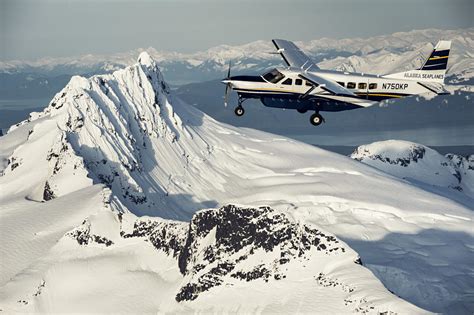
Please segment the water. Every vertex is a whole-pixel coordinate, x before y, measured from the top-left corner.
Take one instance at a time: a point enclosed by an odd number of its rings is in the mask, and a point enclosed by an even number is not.
[[[455,154],[466,157],[474,154],[474,145],[466,145],[464,146],[428,146],[432,149],[443,155],[450,153]],[[333,152],[348,156],[359,146],[333,146],[317,145],[317,147]]]
[[[10,100],[0,99],[0,128],[3,132],[4,135],[9,128],[9,127],[28,118],[30,112],[37,111],[42,111],[49,103],[50,99],[30,99]]]
[[[390,131],[378,131],[374,132],[366,131],[346,133],[336,133],[331,135],[303,134],[289,134],[288,136],[297,140],[316,145],[331,146],[356,146],[373,142],[393,139],[410,141],[423,144],[429,146],[474,146],[474,125],[472,126],[446,127],[442,126],[438,128],[428,128],[410,129]]]
[[[7,110],[20,110],[24,111],[26,109],[39,108],[43,108],[47,106],[50,100],[49,98],[45,99],[18,99],[12,100],[0,99],[0,111]]]

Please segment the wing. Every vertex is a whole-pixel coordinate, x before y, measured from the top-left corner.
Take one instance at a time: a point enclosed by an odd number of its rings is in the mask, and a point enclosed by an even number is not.
[[[315,73],[309,73],[306,71],[319,69],[309,57],[291,41],[277,39],[271,40],[288,66],[300,68],[305,71],[298,75],[332,94],[346,96],[355,97],[358,96],[335,82],[336,81],[329,80]]]
[[[343,87],[336,82],[331,80],[329,80],[319,75],[314,73],[303,72],[298,75],[332,94],[337,95],[355,97],[357,96],[349,90]]]
[[[311,69],[319,69],[313,61],[300,49],[292,42],[290,41],[279,39],[273,39],[272,41],[277,49],[277,51],[282,57],[288,66],[307,69],[311,67]]]

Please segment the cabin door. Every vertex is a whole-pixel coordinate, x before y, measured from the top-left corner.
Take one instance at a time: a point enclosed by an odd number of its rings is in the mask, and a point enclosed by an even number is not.
[[[364,96],[367,100],[368,98],[368,92],[369,80],[368,78],[363,82],[359,83],[359,85],[358,87],[360,91],[361,94],[362,92],[362,96]]]

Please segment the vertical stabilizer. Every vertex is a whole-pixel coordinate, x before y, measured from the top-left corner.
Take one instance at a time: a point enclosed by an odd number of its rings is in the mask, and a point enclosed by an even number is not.
[[[446,72],[450,50],[451,45],[451,41],[439,41],[435,47],[431,54],[424,64],[420,69],[421,70],[426,71],[443,70]]]
[[[392,74],[387,75],[383,77],[389,78],[411,80],[423,82],[429,82],[444,83],[444,80],[447,68],[451,44],[451,41],[439,41],[433,50],[430,55],[426,60],[421,68],[414,70]]]

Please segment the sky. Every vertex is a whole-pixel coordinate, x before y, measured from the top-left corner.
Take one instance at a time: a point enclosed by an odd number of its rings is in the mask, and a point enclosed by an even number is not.
[[[334,0],[330,1],[304,0],[139,0],[132,1],[118,0],[0,0],[0,60],[33,59],[48,57],[62,57],[86,54],[106,54],[127,51],[131,49],[153,47],[159,50],[191,52],[207,49],[222,44],[241,44],[261,39],[282,38],[293,40],[309,40],[324,37],[341,38],[364,37],[425,28],[453,29],[474,27],[474,0]]]

